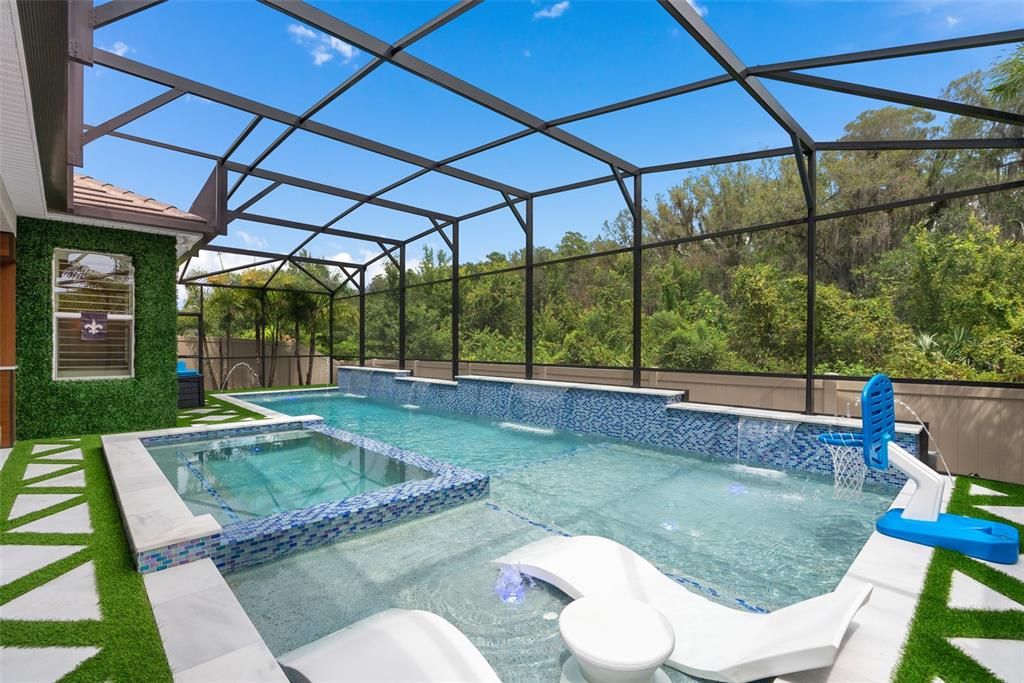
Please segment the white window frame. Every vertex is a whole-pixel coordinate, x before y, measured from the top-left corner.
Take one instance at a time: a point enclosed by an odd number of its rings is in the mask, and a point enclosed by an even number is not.
[[[134,259],[127,255],[95,250],[64,247],[55,247],[51,261],[51,279],[50,283],[52,334],[52,379],[59,382],[92,381],[135,379],[135,298]],[[108,313],[108,321],[130,321],[129,332],[128,366],[130,370],[129,374],[117,375],[58,377],[59,356],[58,351],[58,319],[80,319],[80,312],[57,312],[57,301],[58,253],[68,251],[127,259],[131,265],[131,314],[120,314]]]

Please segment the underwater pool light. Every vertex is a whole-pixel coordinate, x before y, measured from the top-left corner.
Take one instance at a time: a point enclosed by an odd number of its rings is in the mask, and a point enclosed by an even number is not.
[[[495,582],[494,591],[499,598],[507,604],[517,604],[522,603],[525,599],[526,579],[516,567],[509,565],[505,565],[499,571],[496,583]]]

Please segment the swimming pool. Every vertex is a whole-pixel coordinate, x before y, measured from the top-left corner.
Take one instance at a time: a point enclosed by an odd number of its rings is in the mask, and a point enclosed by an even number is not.
[[[869,488],[859,502],[834,500],[831,479],[810,473],[776,470],[725,459],[578,434],[351,397],[332,391],[303,394],[265,394],[246,397],[251,403],[290,415],[317,414],[328,424],[446,462],[490,475],[490,513],[499,512],[547,533],[603,535],[626,544],[670,574],[697,580],[709,589],[769,609],[775,608],[830,591],[838,582],[896,494],[894,489]]]

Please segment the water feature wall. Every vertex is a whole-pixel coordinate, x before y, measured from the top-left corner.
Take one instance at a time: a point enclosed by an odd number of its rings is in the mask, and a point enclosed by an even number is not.
[[[858,431],[829,425],[827,418],[786,414],[785,419],[747,416],[727,408],[715,410],[687,408],[685,392],[643,389],[633,390],[486,378],[460,377],[457,382],[413,378],[405,371],[342,367],[338,369],[338,387],[344,392],[402,404],[412,404],[431,409],[572,432],[597,435],[739,461],[744,464],[787,470],[812,471],[832,477],[832,461],[825,447],[817,441],[817,435],[832,431]],[[900,487],[907,478],[892,467],[887,471],[869,470],[867,482]],[[917,434],[900,432],[895,440],[911,453],[917,453]]]

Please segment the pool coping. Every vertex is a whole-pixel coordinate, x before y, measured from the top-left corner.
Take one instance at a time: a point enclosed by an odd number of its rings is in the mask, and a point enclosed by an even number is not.
[[[686,395],[686,390],[673,390],[584,383],[555,381],[551,380],[540,380],[474,375],[457,375],[455,380],[480,381],[538,386],[557,388],[597,391],[604,391],[616,393],[625,393],[650,396],[668,397],[682,397]]]
[[[223,527],[209,514],[196,516],[190,511],[143,444],[141,439],[181,435],[196,435],[246,427],[269,427],[284,424],[301,424],[303,420],[320,420],[319,416],[282,416],[257,422],[249,421],[144,431],[101,436],[103,451],[130,546],[136,554],[184,542],[193,538],[220,533]]]
[[[669,410],[676,410],[724,414],[745,417],[769,419],[779,421],[840,427],[860,430],[863,426],[861,418],[849,418],[840,416],[816,415],[795,412],[703,403],[687,402],[671,403],[665,407]],[[896,422],[896,432],[901,433],[918,435],[925,429],[922,425],[910,422]]]
[[[342,536],[360,533],[406,519],[427,515],[489,494],[489,479],[487,475],[326,425],[319,415],[305,415],[250,421],[101,436],[105,457],[128,538],[138,571],[144,574],[208,558],[214,559],[219,567],[232,570],[333,541]],[[377,452],[385,456],[424,469],[432,475],[344,498],[240,521],[223,526],[210,514],[193,514],[156,462],[146,446],[193,441],[224,431],[225,437],[285,430],[294,428],[315,430],[335,440]]]

